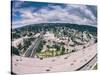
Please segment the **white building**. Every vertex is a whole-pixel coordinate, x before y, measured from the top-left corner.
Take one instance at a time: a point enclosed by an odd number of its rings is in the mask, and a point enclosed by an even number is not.
[[[23,44],[23,39],[25,38],[22,37],[20,38],[19,38],[15,40],[12,42],[12,46],[17,47],[20,43]]]
[[[49,32],[46,32],[45,36],[44,34],[44,39],[46,40],[55,41],[56,39],[56,37],[54,37],[54,34]]]
[[[23,46],[23,40],[28,38],[30,37],[27,36],[23,37],[16,39],[13,41],[12,42],[12,46],[16,47],[21,43]]]

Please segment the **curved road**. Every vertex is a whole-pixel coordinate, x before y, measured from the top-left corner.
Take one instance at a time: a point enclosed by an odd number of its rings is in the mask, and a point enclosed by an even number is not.
[[[91,46],[84,49],[70,54],[66,54],[61,56],[52,57],[48,58],[43,58],[45,59],[41,60],[37,58],[32,58],[22,57],[22,62],[21,60],[20,62],[20,57],[18,56],[13,56],[12,59],[12,70],[14,73],[21,74],[37,73],[52,72],[56,72],[67,71],[71,71],[86,70],[90,70],[91,66],[96,63],[97,59],[97,54],[96,56],[97,52],[97,51],[96,47],[97,49],[97,44],[93,44],[95,45],[91,45]],[[15,61],[18,60],[19,60],[19,61]]]

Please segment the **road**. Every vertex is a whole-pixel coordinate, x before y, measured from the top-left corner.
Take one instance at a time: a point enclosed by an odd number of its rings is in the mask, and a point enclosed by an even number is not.
[[[35,53],[41,41],[43,36],[43,32],[41,32],[39,37],[34,41],[33,41],[32,45],[30,45],[26,52],[23,54],[23,56],[28,57],[34,57],[35,55]]]
[[[90,70],[91,68],[91,66],[95,65],[93,64],[97,62],[96,53],[97,55],[96,47],[97,49],[97,44],[94,44],[82,50],[80,50],[71,54],[67,54],[60,56],[53,57],[47,58],[43,58],[45,59],[41,60],[37,58],[30,58],[22,57],[22,61],[17,61],[15,60],[20,60],[20,57],[18,56],[13,56],[12,59],[12,69],[13,67],[12,71],[18,74],[25,74],[34,73],[38,73],[53,72],[70,71],[86,70]]]
[[[91,69],[94,64],[96,64],[97,58],[97,53],[94,57],[85,64],[79,68],[74,71],[84,70],[88,70]]]

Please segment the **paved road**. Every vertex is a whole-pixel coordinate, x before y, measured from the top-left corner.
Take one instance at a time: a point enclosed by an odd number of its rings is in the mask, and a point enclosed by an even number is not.
[[[98,61],[96,61],[97,59],[95,56],[97,52],[96,50],[97,46],[97,44],[93,44],[95,45],[92,45],[89,47],[83,50],[78,51],[69,55],[69,54],[64,55],[55,57],[46,58],[42,60],[41,60],[37,58],[28,58],[22,57],[22,61],[17,61],[15,60],[20,60],[20,57],[18,56],[13,56],[12,59],[12,65],[13,69],[12,71],[19,74],[35,73],[40,73],[49,72],[53,72],[68,71],[74,71],[78,69],[81,70],[87,70],[89,69],[90,71],[90,66],[91,66]],[[81,66],[85,65],[84,67]],[[81,69],[78,68],[82,67]],[[91,60],[92,59],[94,60]]]
[[[85,64],[74,71],[83,70],[87,70],[91,69],[94,64],[96,63],[97,59],[97,53],[94,57]]]
[[[33,45],[30,45],[26,52],[23,54],[23,56],[28,57],[34,57],[35,55],[35,53],[40,43],[43,36],[43,32],[41,32],[39,37],[31,44]]]
[[[34,57],[37,49],[41,41],[41,38],[38,38],[37,41],[36,41],[31,53],[30,52],[30,57]]]

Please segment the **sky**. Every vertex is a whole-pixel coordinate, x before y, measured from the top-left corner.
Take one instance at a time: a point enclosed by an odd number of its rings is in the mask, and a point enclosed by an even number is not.
[[[65,4],[51,3],[37,2],[21,1],[13,1],[11,2],[12,8],[11,6],[12,11],[11,15],[12,19],[12,28],[15,28],[24,26],[32,24],[45,23],[66,23],[87,25],[91,25],[96,26],[97,24],[97,7],[92,5],[93,6],[89,5],[82,5],[76,4],[78,5],[74,4]]]

